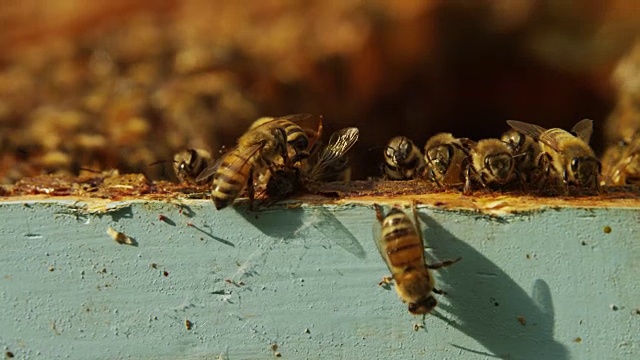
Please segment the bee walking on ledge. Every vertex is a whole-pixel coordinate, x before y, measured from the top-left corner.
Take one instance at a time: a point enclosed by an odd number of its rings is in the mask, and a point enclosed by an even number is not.
[[[437,269],[457,263],[461,258],[430,264],[426,264],[424,256],[424,244],[422,234],[415,204],[412,206],[414,223],[405,212],[397,208],[393,208],[388,214],[384,215],[380,205],[374,204],[377,221],[374,225],[374,240],[381,256],[391,272],[398,295],[403,302],[407,304],[409,313],[416,315],[424,315],[429,313],[437,306],[437,301],[432,293],[444,295],[444,291],[435,288],[435,281],[429,269]]]

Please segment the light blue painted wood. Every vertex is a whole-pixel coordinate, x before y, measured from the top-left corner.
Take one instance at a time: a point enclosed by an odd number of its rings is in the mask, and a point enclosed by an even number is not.
[[[424,329],[412,329],[422,319],[409,314],[392,289],[384,289],[376,284],[388,271],[372,242],[373,209],[368,205],[280,208],[255,213],[239,207],[217,212],[209,201],[189,201],[181,215],[176,204],[153,202],[124,203],[105,215],[89,214],[59,202],[0,203],[0,345],[20,359],[94,359],[117,358],[154,359],[261,359],[275,357],[270,345],[276,342],[283,359],[482,359],[495,357],[513,359],[636,359],[640,357],[640,287],[640,249],[638,241],[640,208],[588,209],[566,208],[495,217],[469,212],[421,208],[420,213],[429,254],[438,260],[463,256],[463,261],[437,272],[439,286],[449,293],[441,299],[437,314],[426,317]],[[109,226],[136,239],[138,247],[117,244],[105,233]],[[168,217],[167,223],[157,219],[160,213]],[[191,331],[185,327],[186,318],[193,323]],[[611,234],[604,234],[603,227],[611,226]]]

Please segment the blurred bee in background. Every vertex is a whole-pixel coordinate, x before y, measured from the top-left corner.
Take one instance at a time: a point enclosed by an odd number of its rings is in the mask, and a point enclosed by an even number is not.
[[[426,165],[426,175],[429,180],[434,182],[440,187],[447,185],[459,185],[465,182],[463,171],[463,162],[467,159],[469,155],[464,145],[468,140],[455,138],[451,133],[440,133],[431,137],[424,146],[424,157]]]
[[[399,298],[407,304],[409,313],[416,315],[423,315],[432,311],[437,306],[437,301],[431,292],[443,295],[445,292],[435,288],[435,281],[429,269],[437,269],[457,263],[461,258],[427,265],[424,256],[424,244],[420,225],[415,204],[412,204],[414,223],[402,209],[392,208],[389,213],[384,215],[380,205],[374,204],[376,212],[377,223],[374,223],[373,233],[376,246],[381,256],[391,272]]]
[[[273,169],[278,157],[282,159],[282,164],[288,164],[290,160],[289,153],[289,146],[291,146],[295,157],[307,157],[310,140],[307,134],[312,132],[305,132],[299,124],[305,123],[310,120],[316,120],[318,125],[317,132],[321,131],[321,118],[313,115],[305,114],[297,114],[276,118],[261,118],[255,121],[252,125],[238,140],[237,146],[228,151],[217,161],[197,176],[196,181],[200,181],[213,176],[213,185],[211,197],[217,209],[221,209],[227,206],[235,200],[246,186],[252,209],[254,196],[254,176]]]
[[[501,140],[507,144],[510,149],[515,161],[515,171],[522,185],[535,183],[541,176],[537,163],[537,159],[541,152],[540,144],[530,136],[524,134],[514,129],[509,129],[502,135]]]
[[[603,184],[616,186],[625,185],[633,185],[640,184],[640,133],[636,133],[633,137],[631,137],[626,140],[622,140],[617,144],[608,147],[602,159],[603,171]]]
[[[478,182],[484,187],[495,185],[503,186],[511,182],[516,179],[515,172],[515,161],[510,147],[503,141],[496,139],[484,139],[475,143],[468,142],[469,152],[469,160],[465,170],[465,183],[463,193],[468,196],[471,192],[471,181],[474,180]]]
[[[339,181],[348,181],[350,169],[347,153],[355,144],[359,137],[359,129],[354,127],[349,127],[338,130],[332,134],[328,143],[325,147],[318,151],[317,156],[311,155],[312,162],[303,164],[300,166],[291,165],[285,166],[273,172],[267,183],[265,191],[267,198],[267,206],[276,202],[289,197],[303,189],[309,192],[314,192],[309,188],[320,182]]]
[[[572,133],[558,128],[546,129],[536,125],[508,119],[507,124],[516,130],[537,140],[541,147],[541,153],[538,157],[537,162],[542,169],[548,181],[549,177],[557,181],[561,181],[567,194],[570,183],[582,188],[593,189],[599,192],[599,178],[601,165],[591,148],[588,144],[593,131],[593,121],[588,119],[582,119],[571,129]]]
[[[195,149],[191,148],[179,152],[174,155],[173,162],[173,169],[175,174],[180,181],[183,182],[196,183],[195,179],[208,167],[213,164],[213,159],[209,151],[197,148]]]
[[[385,178],[392,180],[407,180],[412,179],[416,176],[421,174],[425,165],[425,161],[423,155],[420,150],[409,138],[402,136],[397,136],[390,139],[385,148],[384,155],[384,163],[383,168]]]

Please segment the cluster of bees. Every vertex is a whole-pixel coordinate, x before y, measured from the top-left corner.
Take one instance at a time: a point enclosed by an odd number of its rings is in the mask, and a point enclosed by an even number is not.
[[[383,177],[388,180],[420,179],[433,182],[440,188],[460,187],[466,196],[475,188],[561,191],[567,195],[571,186],[583,192],[599,193],[602,185],[625,185],[637,183],[640,178],[640,135],[610,148],[603,158],[603,166],[589,144],[593,129],[593,120],[585,119],[580,121],[569,131],[558,128],[546,129],[536,125],[508,119],[509,129],[499,138],[492,138],[475,141],[465,138],[456,138],[450,133],[438,133],[427,141],[423,151],[410,139],[404,136],[393,137],[384,148]],[[174,171],[181,181],[201,183],[211,181],[211,197],[217,209],[228,207],[246,189],[252,207],[257,190],[265,205],[271,204],[300,192],[313,192],[318,183],[350,180],[350,167],[347,154],[358,140],[359,130],[354,127],[343,128],[333,133],[326,145],[322,144],[323,117],[309,114],[295,114],[281,117],[263,117],[256,120],[238,140],[236,146],[225,152],[215,162],[209,152],[201,149],[190,149],[177,153],[173,160]]]
[[[508,119],[509,129],[499,138],[484,139],[476,142],[465,138],[457,138],[449,133],[440,133],[433,136],[427,141],[423,153],[408,137],[400,136],[392,138],[385,147],[384,175],[389,180],[427,179],[443,187],[462,185],[464,194],[470,194],[474,185],[483,187],[504,189],[513,186],[526,190],[535,189],[561,189],[568,195],[570,185],[582,190],[599,193],[601,185],[629,185],[637,183],[640,178],[640,135],[609,150],[603,159],[605,170],[589,144],[593,129],[593,120],[585,119],[580,121],[569,131],[558,128],[546,129],[536,125]]]
[[[389,180],[422,179],[433,182],[440,187],[462,186],[464,195],[471,193],[474,187],[498,188],[502,189],[511,185],[525,189],[555,188],[568,193],[571,185],[586,191],[599,193],[602,184],[613,185],[635,183],[640,177],[637,155],[640,148],[640,136],[627,143],[621,143],[614,151],[610,149],[605,157],[605,177],[601,176],[602,166],[589,144],[593,129],[593,121],[586,119],[579,122],[569,131],[558,128],[546,129],[536,125],[512,120],[506,122],[511,128],[499,138],[476,141],[455,137],[449,133],[436,134],[427,141],[423,152],[406,136],[393,137],[384,148],[383,177]],[[236,146],[225,152],[215,162],[208,151],[193,149],[186,150],[175,155],[173,165],[176,175],[183,181],[204,182],[211,178],[211,197],[217,209],[228,207],[246,189],[252,205],[257,187],[268,201],[278,201],[300,191],[312,191],[315,184],[333,181],[347,181],[350,177],[347,153],[358,140],[359,130],[354,127],[343,128],[333,133],[326,145],[322,145],[322,117],[308,114],[296,114],[277,118],[265,117],[256,120],[238,140]],[[381,284],[394,280],[397,293],[413,315],[426,315],[438,305],[433,294],[445,294],[435,286],[431,270],[454,264],[462,258],[427,264],[424,257],[424,244],[415,205],[413,209],[413,220],[401,209],[393,208],[385,215],[381,207],[375,204],[377,224],[375,228],[374,240],[381,256],[393,275],[389,278],[385,278]]]
[[[302,190],[310,191],[314,184],[322,182],[345,181],[350,178],[350,168],[347,153],[358,140],[359,132],[358,128],[352,127],[343,128],[333,133],[325,146],[321,145],[322,117],[308,114],[295,114],[276,118],[264,117],[257,119],[238,140],[236,146],[228,150],[214,162],[209,152],[198,149],[189,149],[176,154],[173,161],[174,171],[180,180],[200,183],[212,178],[211,198],[217,209],[223,209],[232,203],[246,188],[252,207],[257,187],[266,198],[265,205],[288,197]]]

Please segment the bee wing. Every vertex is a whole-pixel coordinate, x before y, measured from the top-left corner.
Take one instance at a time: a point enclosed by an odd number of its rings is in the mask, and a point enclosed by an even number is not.
[[[507,124],[524,135],[528,135],[534,139],[543,143],[557,151],[561,151],[558,143],[555,138],[551,137],[547,135],[547,129],[540,126],[523,122],[512,120],[507,120]]]
[[[211,165],[206,168],[200,173],[198,175],[195,180],[196,182],[200,182],[207,179],[215,174],[217,171],[224,158],[226,158],[226,155],[235,150],[238,147],[234,147],[219,158]]]
[[[322,150],[316,163],[311,172],[311,177],[316,178],[328,167],[335,162],[341,160],[344,156],[353,146],[357,142],[359,135],[359,129],[355,127],[347,127],[339,130],[333,133],[326,147]]]
[[[537,125],[532,124],[524,122],[513,120],[506,120],[507,124],[512,128],[517,131],[521,133],[529,136],[537,140],[540,140],[541,135],[548,130]]]
[[[582,140],[588,145],[593,132],[593,121],[589,119],[583,119],[574,125],[571,131],[574,135]]]
[[[215,174],[220,166],[228,157],[232,153],[236,151],[239,148],[237,146],[224,153],[220,158],[216,160],[214,164],[206,168],[196,177],[195,181],[198,182],[205,180]],[[245,156],[234,157],[235,159],[231,162],[225,165],[226,167],[231,168],[237,169],[241,167],[253,157],[264,145],[263,143],[258,143],[246,149]]]

